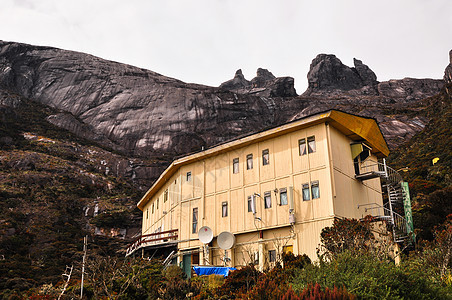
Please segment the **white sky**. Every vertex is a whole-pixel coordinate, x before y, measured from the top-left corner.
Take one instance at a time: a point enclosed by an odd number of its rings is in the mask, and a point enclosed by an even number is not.
[[[236,70],[241,68],[248,81],[253,78],[258,67],[269,69],[276,76],[294,76],[297,91],[300,95],[307,87],[306,76],[312,59],[319,53],[335,54],[345,65],[353,66],[353,57],[360,59],[376,73],[379,81],[408,77],[423,78],[442,78],[444,70],[449,61],[448,54],[452,46],[452,0],[212,0],[9,0],[2,0],[0,6],[0,40],[50,46],[84,52],[104,58],[141,67],[185,81],[215,86],[232,78]]]

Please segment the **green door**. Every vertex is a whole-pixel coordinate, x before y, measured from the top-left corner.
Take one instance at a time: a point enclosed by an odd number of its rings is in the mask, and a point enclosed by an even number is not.
[[[185,254],[187,255],[183,255],[183,270],[184,272],[187,276],[187,278],[191,278],[191,255],[189,254]]]

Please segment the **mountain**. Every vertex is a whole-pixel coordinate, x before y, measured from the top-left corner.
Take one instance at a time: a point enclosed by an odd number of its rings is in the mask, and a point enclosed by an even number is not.
[[[438,93],[443,84],[443,80],[415,79],[390,80],[386,82],[377,82],[375,74],[360,61],[355,59],[355,67],[351,68],[344,65],[333,55],[320,54],[314,59],[308,74],[309,89],[300,96],[295,93],[293,77],[275,77],[269,70],[258,68],[256,77],[248,82],[239,69],[234,78],[217,87],[190,84],[143,69],[102,59],[86,54],[47,47],[43,47],[0,41],[0,85],[25,97],[56,109],[57,113],[48,117],[48,121],[77,135],[124,154],[149,158],[166,158],[168,163],[175,156],[206,148],[238,136],[277,125],[322,110],[335,108],[376,118],[391,145],[397,145],[423,128],[428,121],[425,117],[416,113],[410,115],[404,112],[415,101]]]
[[[335,55],[320,54],[313,60],[308,76],[309,87],[303,94],[297,95],[292,77],[277,77],[268,70],[259,67],[255,78],[247,80],[239,69],[234,77],[217,87],[190,84],[146,70],[81,53],[52,48],[0,41],[0,291],[0,297],[47,283],[58,283],[66,265],[75,264],[75,278],[80,275],[82,236],[90,235],[89,249],[107,255],[122,255],[125,246],[140,225],[140,214],[135,205],[145,191],[174,157],[209,147],[221,142],[321,111],[333,108],[374,118],[378,121],[391,149],[390,163],[399,168],[410,167],[416,218],[428,217],[430,221],[423,229],[427,238],[436,220],[445,218],[436,208],[445,207],[442,194],[450,195],[450,128],[452,63],[447,66],[443,80],[409,78],[379,82],[375,73],[360,60],[355,59],[353,67],[345,66]],[[441,158],[437,164],[431,165],[432,156]]]

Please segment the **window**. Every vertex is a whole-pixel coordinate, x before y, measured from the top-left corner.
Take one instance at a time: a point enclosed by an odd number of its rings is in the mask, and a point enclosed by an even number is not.
[[[222,217],[227,217],[228,215],[228,203],[226,202],[222,202]]]
[[[265,209],[271,208],[272,205],[271,200],[271,192],[265,192],[264,195],[264,205]]]
[[[306,149],[306,139],[303,138],[298,141],[299,143],[299,154],[300,156],[305,155],[307,154]]]
[[[268,165],[269,163],[269,151],[270,150],[266,149],[262,151],[262,159],[263,165]]]
[[[152,205],[152,210],[151,212],[153,215],[154,211],[154,202]]]
[[[253,207],[252,209],[253,205],[252,196],[248,196],[248,202],[247,200],[248,206],[248,212],[253,212]]]
[[[233,161],[233,173],[235,174],[239,173],[239,158],[234,158]]]
[[[156,203],[156,209],[160,208],[159,207],[159,198],[157,198]]]
[[[247,170],[253,169],[253,156],[252,154],[248,154],[247,157]]]
[[[275,262],[276,260],[276,250],[269,250],[268,252],[269,258],[269,262]]]
[[[191,264],[194,265],[199,265],[200,255],[199,257],[199,252],[195,252],[197,253],[192,253],[191,256]]]
[[[280,191],[280,205],[287,205],[288,203],[287,193],[287,189],[285,188],[281,188]]]
[[[302,193],[303,201],[308,201],[310,200],[310,196],[309,185],[310,184],[306,183],[302,185]]]
[[[191,172],[187,172],[186,175],[186,180],[187,182],[191,181],[191,176],[192,176]]]
[[[166,189],[164,193],[164,202],[167,202],[168,198],[168,189]]]
[[[193,212],[192,225],[192,233],[197,233],[198,216],[198,208],[193,208]]]
[[[312,182],[311,183],[311,189],[312,195],[312,199],[315,199],[320,198],[319,183],[319,181],[314,181]]]
[[[150,218],[149,217],[149,208],[147,208],[146,213],[146,219]]]
[[[312,153],[316,152],[316,149],[315,136],[312,136],[307,138],[308,146],[308,153]]]

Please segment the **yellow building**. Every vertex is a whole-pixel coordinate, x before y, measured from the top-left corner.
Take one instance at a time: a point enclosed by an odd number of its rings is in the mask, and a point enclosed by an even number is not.
[[[221,144],[215,147],[175,160],[164,172],[139,202],[138,206],[143,212],[142,235],[128,250],[128,255],[135,253],[151,255],[171,252],[187,270],[192,265],[214,265],[243,266],[253,262],[262,269],[277,260],[283,251],[291,251],[295,254],[306,254],[315,260],[321,231],[325,226],[331,226],[335,217],[360,218],[370,214],[385,216],[380,177],[386,171],[376,162],[390,154],[387,145],[375,120],[345,113],[335,110],[330,110],[264,131]],[[226,252],[218,247],[217,236],[224,231],[231,232],[235,237],[235,246]],[[213,232],[213,239],[206,248],[198,239],[198,230],[207,225]]]

